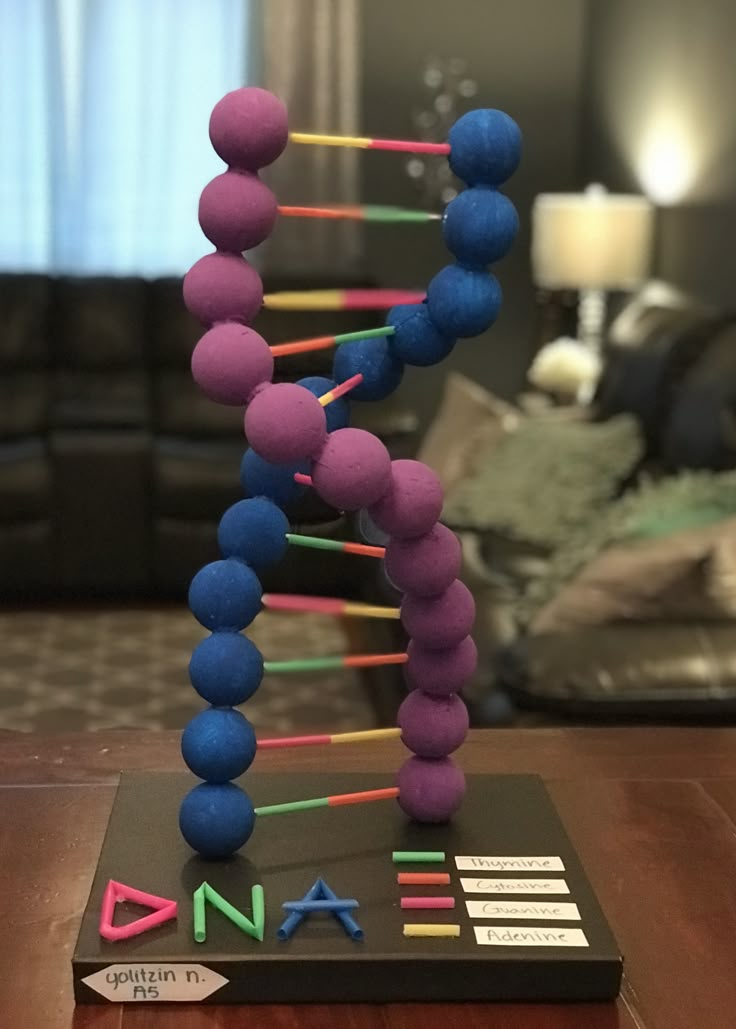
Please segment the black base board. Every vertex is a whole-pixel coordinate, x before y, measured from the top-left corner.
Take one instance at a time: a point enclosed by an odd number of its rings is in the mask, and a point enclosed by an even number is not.
[[[222,862],[208,862],[193,854],[179,835],[177,817],[180,801],[194,782],[188,774],[123,774],[73,958],[75,997],[80,1004],[143,1000],[199,1000],[212,1003],[458,1001],[465,1000],[582,1001],[614,999],[620,986],[622,959],[579,860],[540,779],[535,776],[469,776],[465,804],[450,826],[427,826],[409,822],[393,800],[261,818],[242,854]],[[129,940],[109,942],[98,935],[101,897],[110,879],[179,902],[178,918]],[[243,781],[256,805],[393,785],[390,777],[346,774],[255,774]],[[321,914],[308,917],[288,942],[279,941],[275,932],[285,917],[281,904],[301,899],[319,876],[340,896],[359,900],[355,916],[365,934],[361,942],[351,940],[333,916]],[[204,880],[248,917],[251,911],[251,885],[261,884],[265,889],[266,927],[263,943],[252,939],[208,905],[206,943],[193,942],[192,895]],[[547,870],[538,863],[525,870],[457,870],[455,856],[558,857],[565,870]],[[400,910],[402,894],[453,895],[455,910],[422,911]],[[460,938],[405,938],[403,924],[416,922],[460,924]],[[470,918],[465,901],[520,905],[515,915],[541,911],[541,917],[491,917]],[[399,871],[449,871],[451,886],[415,887],[397,885]],[[507,884],[531,878],[564,879],[570,894],[506,891]],[[393,850],[444,850],[446,861],[440,865],[393,864]],[[504,880],[502,895],[464,892],[460,877],[477,879],[479,875]],[[207,997],[194,996],[196,983],[214,972],[228,980]],[[577,904],[579,921],[551,920],[559,904]],[[488,930],[500,946],[476,943],[475,926]],[[101,970],[104,995],[83,981]],[[557,945],[558,939],[579,939],[581,929],[587,945]],[[530,945],[541,938],[555,945]]]

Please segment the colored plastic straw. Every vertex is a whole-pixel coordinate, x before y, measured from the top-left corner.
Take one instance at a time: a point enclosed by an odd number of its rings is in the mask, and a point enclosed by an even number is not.
[[[394,851],[392,857],[394,863],[418,863],[445,862],[445,852],[441,851]]]
[[[364,937],[364,932],[360,926],[347,910],[337,911],[336,914],[346,932],[354,941],[361,941]],[[324,880],[320,879],[321,889],[322,895],[329,899],[338,899],[333,891]]]
[[[321,911],[336,912],[342,910],[353,910],[359,908],[359,902],[354,899],[322,899],[316,900],[288,902],[282,903],[282,908],[287,911],[306,913],[314,911]]]
[[[290,132],[289,136],[290,142],[302,144],[321,145],[415,153],[446,155],[450,154],[450,145],[446,143],[387,139],[359,136]]]
[[[320,207],[279,205],[278,211],[281,216],[328,219],[355,220],[384,223],[427,223],[442,219],[442,214],[384,205],[337,205]]]
[[[353,332],[327,336],[314,337],[306,339],[292,341],[274,345],[270,348],[272,356],[276,357],[327,349],[347,343],[367,339],[389,336],[395,334],[395,328],[389,325],[370,330],[361,330]]]
[[[324,394],[318,398],[320,405],[324,407],[343,396],[359,385],[363,381],[363,377],[362,373],[357,373]]]
[[[358,616],[379,618],[396,619],[400,618],[400,609],[396,607],[390,607],[347,601],[343,599],[303,595],[281,594],[264,594],[262,598],[263,606],[271,610],[291,611],[317,613],[336,616]]]
[[[397,875],[397,883],[400,885],[450,885],[450,874],[445,872],[422,873],[412,872],[399,872]]]
[[[309,673],[328,670],[376,667],[406,663],[408,659],[408,654],[404,653],[349,655],[341,656],[294,659],[281,661],[264,661],[264,671],[268,674],[292,674]]]
[[[305,800],[301,800],[259,807],[255,809],[255,815],[265,815],[289,813],[322,807],[334,807],[375,801],[397,797],[399,792],[398,788],[394,787],[353,793],[333,795],[324,797]]]
[[[460,925],[440,924],[431,923],[427,924],[416,923],[414,924],[404,924],[403,933],[404,937],[460,937]]]
[[[264,295],[263,304],[266,309],[274,310],[387,310],[397,305],[419,303],[425,299],[426,294],[419,291],[379,288],[335,290],[287,291]]]
[[[257,745],[259,750],[288,748],[293,747],[319,745],[367,742],[379,739],[387,739],[400,737],[401,729],[397,727],[369,730],[334,734],[324,734],[288,737],[260,740]]]
[[[304,917],[302,913],[292,911],[277,930],[277,937],[282,940],[289,939]],[[317,879],[305,896],[303,900],[310,900],[323,895],[322,881]]]
[[[385,547],[374,546],[346,541],[329,539],[292,533],[286,533],[289,544],[309,548],[336,551],[362,556],[385,558]]]
[[[400,907],[406,910],[414,910],[435,909],[439,910],[454,909],[455,905],[455,897],[441,897],[407,896],[401,898]]]

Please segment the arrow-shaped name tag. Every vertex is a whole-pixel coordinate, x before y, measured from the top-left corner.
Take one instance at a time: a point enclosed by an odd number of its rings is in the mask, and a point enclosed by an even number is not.
[[[121,964],[108,966],[84,978],[83,982],[110,1002],[201,1001],[228,983],[228,979],[200,964],[171,963],[167,964],[151,963]]]

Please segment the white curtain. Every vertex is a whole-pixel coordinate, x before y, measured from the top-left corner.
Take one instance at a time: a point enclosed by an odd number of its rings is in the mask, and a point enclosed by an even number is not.
[[[278,95],[287,106],[290,127],[296,131],[354,134],[360,131],[360,95],[359,0],[260,0],[264,86]],[[350,149],[293,145],[264,175],[282,204],[350,204],[359,201],[359,154]],[[360,256],[361,226],[355,223],[292,218],[282,223],[264,248],[264,264],[291,272],[318,269],[329,272],[348,269]]]
[[[207,126],[210,109],[224,93],[245,83],[249,0],[0,0],[0,258],[4,269],[143,275],[180,274],[208,248],[196,219],[197,198],[204,184],[224,167],[209,145]]]

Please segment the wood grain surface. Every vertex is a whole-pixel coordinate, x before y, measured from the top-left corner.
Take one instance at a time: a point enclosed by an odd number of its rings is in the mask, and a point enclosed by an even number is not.
[[[537,772],[544,777],[626,958],[622,995],[614,1005],[519,1005],[447,1004],[225,1007],[135,1005],[74,1008],[71,987],[71,953],[106,826],[119,770],[179,770],[179,735],[118,732],[80,735],[0,735],[0,886],[4,927],[0,939],[0,1027],[31,1029],[270,1029],[528,1029],[732,1029],[736,1014],[736,729],[631,729],[474,731],[460,757],[467,772]],[[264,770],[319,770],[326,760],[338,771],[385,771],[398,765],[402,746],[391,742],[340,749],[264,753],[257,761]]]

